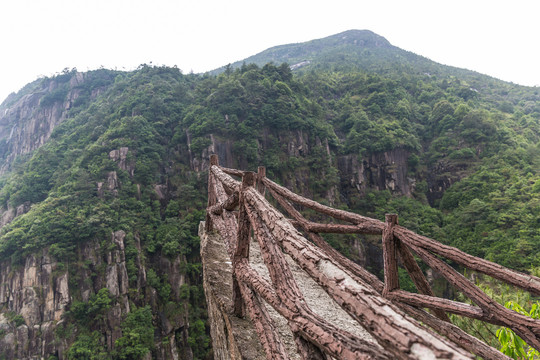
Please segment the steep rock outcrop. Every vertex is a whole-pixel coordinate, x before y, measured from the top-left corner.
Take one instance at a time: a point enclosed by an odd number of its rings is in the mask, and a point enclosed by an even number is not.
[[[75,300],[86,302],[102,288],[107,288],[112,300],[111,306],[107,311],[98,331],[103,334],[108,348],[113,350],[116,340],[122,336],[121,325],[133,302],[139,306],[146,304],[153,306],[152,312],[160,315],[155,319],[156,335],[167,342],[156,341],[156,349],[150,358],[161,359],[192,359],[187,342],[189,324],[186,318],[187,311],[173,316],[165,316],[158,307],[156,297],[156,289],[147,285],[144,258],[140,253],[140,242],[135,238],[135,246],[139,253],[136,260],[137,270],[136,289],[135,293],[129,291],[129,278],[126,263],[125,241],[126,233],[121,230],[112,233],[110,239],[104,249],[98,241],[82,244],[78,250],[79,261],[73,261],[69,266],[75,268],[68,273],[63,264],[53,260],[45,249],[41,254],[28,256],[23,265],[14,265],[7,261],[0,263],[0,356],[9,359],[32,359],[47,358],[52,355],[62,359],[67,359],[67,351],[75,339],[73,336],[59,337],[55,330],[64,323],[66,313]],[[181,256],[171,260],[162,257],[155,266],[168,279],[174,301],[180,301],[182,285],[186,283],[185,275],[181,269],[186,260]],[[70,279],[70,275],[83,280],[76,284]]]
[[[27,359],[47,356],[47,354],[63,353],[66,349],[65,344],[61,342],[49,341],[55,338],[54,331],[71,300],[68,282],[68,275],[65,270],[59,271],[58,263],[52,260],[45,250],[41,255],[32,255],[26,258],[24,266],[14,266],[8,262],[0,263],[0,307],[3,313],[0,317],[0,327],[6,331],[5,336],[0,339],[0,353],[7,358]],[[15,316],[15,321],[9,320],[10,314]]]
[[[402,149],[396,149],[385,152],[371,154],[364,158],[360,159],[355,155],[345,155],[338,157],[337,165],[341,176],[341,184],[342,188],[353,188],[362,193],[370,188],[378,190],[390,190],[392,193],[410,196],[414,190],[415,179],[408,176],[408,162],[409,151]]]
[[[30,210],[31,204],[30,202],[25,202],[16,207],[12,207],[9,203],[6,208],[0,208],[0,228],[1,228],[9,223],[16,217],[22,215],[26,213]]]
[[[36,86],[31,93],[25,94],[10,102],[10,96],[0,108],[0,156],[0,174],[4,174],[10,169],[13,162],[18,156],[29,153],[42,146],[50,137],[55,127],[67,118],[68,112],[76,101],[84,92],[83,86],[89,77],[89,73],[72,72],[53,79],[44,79],[36,81]],[[108,87],[105,85],[94,89],[90,92],[89,97],[94,99]]]

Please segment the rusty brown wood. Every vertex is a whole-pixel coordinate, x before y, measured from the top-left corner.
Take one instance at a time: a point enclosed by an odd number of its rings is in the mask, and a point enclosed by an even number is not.
[[[230,211],[224,211],[222,214],[217,216],[212,213],[212,220],[225,242],[229,256],[232,260],[236,248],[237,230],[237,213]],[[229,197],[227,194],[221,181],[215,181],[214,188],[217,200],[222,203],[226,201]]]
[[[422,271],[408,247],[398,240],[397,243],[398,254],[400,255],[401,261],[419,292],[425,295],[434,296],[434,294],[429,283],[425,277]],[[444,310],[436,308],[431,308],[431,311],[440,319],[444,321],[451,322]]]
[[[364,234],[374,234],[381,235],[384,227],[384,223],[380,221],[342,210],[332,208],[318,203],[310,199],[300,196],[268,179],[264,177],[263,181],[267,188],[271,188],[278,194],[291,201],[307,207],[321,213],[328,215],[337,219],[354,223],[364,230]]]
[[[413,245],[420,247],[447,258],[472,270],[474,270],[500,280],[528,291],[535,295],[540,295],[540,278],[515,271],[486,260],[472,256],[456,248],[445,245],[426,237],[415,233],[398,225],[394,231],[394,233],[401,241],[410,246]]]
[[[430,327],[440,334],[457,344],[459,344],[468,351],[479,356],[485,360],[511,360],[511,358],[503,354],[496,349],[486,344],[480,340],[464,331],[458,327],[448,322],[443,321],[424,311],[400,302],[398,306],[409,315]]]
[[[378,292],[382,293],[383,285],[377,277],[344,256],[326,242],[319,234],[312,232],[308,226],[309,222],[303,217],[301,213],[297,210],[284,198],[280,195],[276,193],[273,189],[269,188],[270,194],[274,197],[287,213],[294,218],[297,223],[295,226],[298,226],[305,231],[310,239],[312,241],[329,257],[335,260],[354,277],[357,277],[364,280],[371,286],[375,288]]]
[[[468,268],[488,275],[528,291],[536,295],[540,295],[540,278],[508,269],[489,261],[472,256],[457,249],[440,243],[428,238],[415,233],[405,228],[397,226],[395,230],[395,235],[402,240],[406,237],[408,242],[411,242],[428,250],[448,258]],[[326,214],[335,218],[347,221],[360,225],[367,233],[376,234],[381,234],[385,224],[378,220],[365,217],[341,210],[334,209],[298,195],[266,178],[263,181],[266,186],[272,188],[278,193],[287,199],[322,213]]]
[[[221,170],[225,173],[229,175],[236,176],[241,178],[245,172],[245,171],[234,169],[224,167],[220,167]]]
[[[401,290],[395,290],[390,293],[388,297],[393,300],[405,303],[416,307],[434,309],[441,309],[445,311],[459,315],[492,323],[496,325],[503,325],[503,324],[490,317],[485,315],[483,310],[479,307],[442,298],[420,294],[416,294]]]
[[[509,360],[511,359],[496,349],[486,344],[480,340],[466,333],[458,327],[453,325],[449,322],[443,321],[421,310],[403,303],[397,303],[398,307],[412,317],[430,327],[437,332],[463,347],[468,351],[482,357],[487,360]],[[381,296],[384,284],[379,279],[356,264],[352,263],[353,269],[360,269],[364,271],[354,272],[360,279],[373,287]],[[322,249],[325,246],[329,246],[318,234],[308,233],[313,242]],[[296,211],[293,207],[290,213],[288,208],[286,210],[292,217],[301,216],[298,212],[296,216],[292,213]],[[290,205],[285,199],[281,200],[286,202],[285,206]],[[317,236],[319,240],[314,240],[313,235]],[[401,248],[406,246],[398,242]],[[417,262],[412,259],[420,271]],[[336,259],[335,255],[331,255],[332,258]],[[336,251],[339,256],[342,255]],[[408,251],[411,257],[413,255]],[[275,197],[277,195],[271,194]],[[330,247],[334,251],[336,250]],[[348,268],[348,266],[343,267]]]
[[[393,228],[398,222],[398,216],[395,214],[386,214],[385,218],[386,218],[385,226],[383,230],[382,239],[383,258],[384,266],[384,283],[383,296],[388,298],[388,293],[399,288],[398,264],[397,261],[397,245],[393,235]]]
[[[253,269],[249,265],[246,261],[242,261],[237,268],[237,278],[252,288],[270,305],[287,320],[292,326],[303,333],[305,338],[312,342],[319,342],[325,351],[339,359],[391,359],[392,357],[388,352],[375,344],[356,337],[344,331],[337,328],[311,311],[304,305],[300,303],[290,307],[290,302],[285,303],[278,296],[274,290],[272,285],[265,280]]]
[[[253,187],[257,176],[251,172],[245,172],[243,175],[241,189],[239,193],[239,202],[238,225],[236,246],[232,261],[233,270],[240,260],[249,258],[249,245],[250,241],[251,227],[248,215],[246,211],[245,204],[244,194],[247,189]],[[233,276],[233,311],[236,316],[243,317],[244,313],[244,302],[240,292],[240,288],[235,276]]]
[[[213,173],[217,180],[221,182],[227,194],[231,194],[234,192],[239,190],[241,185],[241,182],[233,179],[233,178],[225,173],[220,167],[216,166],[212,166],[209,170]]]
[[[224,211],[223,210],[231,211],[235,209],[238,205],[239,201],[239,194],[236,190],[232,195],[229,196],[225,202],[217,201],[217,203],[209,208],[210,212],[215,215],[222,215],[220,214]]]
[[[536,295],[540,295],[540,278],[508,269],[489,261],[472,256],[457,249],[440,243],[426,237],[417,234],[405,228],[397,226],[395,230],[395,235],[403,241],[405,237],[407,242],[411,242],[428,250],[448,258],[468,268],[488,275],[528,291]],[[266,178],[263,181],[266,186],[271,188],[287,199],[322,213],[338,219],[348,221],[360,225],[367,233],[374,234],[381,234],[385,223],[379,221],[341,210],[334,209],[298,195]]]
[[[341,269],[321,251],[317,249],[297,232],[288,221],[254,190],[249,189],[244,193],[247,203],[246,207],[251,217],[261,217],[255,222],[262,222],[268,225],[269,230],[273,237],[280,242],[284,250],[316,281],[328,292],[330,296],[366,328],[379,343],[397,359],[408,359],[417,356],[433,356],[437,358],[462,359],[471,359],[471,355],[438,335],[424,328],[414,320],[409,318],[390,302],[381,297],[366,284],[355,283],[347,273]],[[251,207],[256,210],[256,214],[252,213]]]
[[[259,222],[255,221],[250,207],[245,200],[245,195],[252,190],[255,191],[253,187],[242,187],[241,198],[241,207],[244,207],[248,216],[260,247],[263,260],[268,270],[273,285],[280,300],[290,309],[296,309],[305,305],[305,300],[293,276],[289,266],[280,248],[264,226]],[[296,338],[301,337],[302,330],[291,328],[297,344],[298,351],[302,358],[307,358],[312,354],[321,353],[315,343],[307,343]],[[305,311],[311,311],[308,309],[302,309]],[[257,192],[261,196],[263,195]]]
[[[310,231],[318,233],[334,233],[349,234],[353,233],[362,234],[372,234],[372,232],[369,228],[367,229],[363,227],[355,225],[341,224],[323,224],[312,222],[308,222],[307,227]]]
[[[266,177],[266,169],[264,166],[260,166],[258,167],[257,176],[257,189],[261,194],[265,195],[265,189],[266,189],[262,181],[262,179]]]
[[[267,360],[272,360],[276,359],[281,360],[288,360],[289,356],[281,338],[278,333],[273,322],[270,317],[265,307],[261,302],[256,293],[244,283],[240,283],[240,289],[252,322],[254,323],[255,329],[258,335],[266,355]]]
[[[287,354],[281,338],[277,331],[273,322],[269,316],[267,310],[250,288],[245,285],[240,284],[239,288],[258,336],[265,351],[267,360],[277,359],[284,360],[290,358]],[[235,241],[237,237],[237,226],[236,216],[231,212],[226,211],[219,215],[212,214],[213,221],[217,230],[221,235],[227,247],[229,255],[232,259],[235,249]],[[228,197],[220,182],[217,182],[215,187],[217,198],[222,201]]]
[[[415,308],[404,303],[398,302],[397,306],[410,316],[430,327],[438,333],[446,337],[455,343],[460,345],[468,351],[482,357],[487,360],[509,360],[511,359],[496,349],[486,344],[472,335],[468,334],[456,326],[448,322],[443,321],[420,309]],[[357,273],[361,280],[371,285],[378,293],[382,295],[383,283],[369,272],[365,271]]]
[[[461,291],[483,310],[487,317],[502,324],[511,329],[530,345],[536,349],[540,349],[540,320],[535,320],[508,309],[498,303],[489,297],[475,285],[443,261],[439,259],[424,249],[413,245],[411,247],[420,257],[427,264],[442,275],[455,287]]]
[[[408,313],[412,315],[455,342],[463,345],[466,349],[479,355],[487,359],[509,359],[494,349],[484,344],[477,339],[466,334],[458,328],[451,324],[442,321],[428,314],[424,310],[416,309],[404,303],[398,303],[400,308],[404,309]],[[405,238],[405,244],[407,240],[411,243],[421,244],[420,249],[411,246],[415,251],[419,250],[421,252],[423,247],[431,250],[437,243],[430,239],[421,236],[401,227],[396,226],[394,233],[398,239]],[[335,210],[339,213],[333,213],[334,217],[343,220],[349,221],[360,225],[359,227],[363,229],[362,231],[367,231],[370,233],[381,233],[384,227],[383,223],[373,219],[367,218],[373,222],[366,221],[356,218],[360,215],[349,213],[350,217],[344,216],[340,212],[342,210]],[[223,189],[229,194],[235,191],[234,190],[239,188],[239,182],[234,180],[228,176],[223,176],[224,172],[217,167],[212,167],[211,172],[215,175],[216,183],[220,183],[222,191]],[[309,222],[302,217],[303,221],[296,220],[308,234],[313,239],[317,239],[325,243],[323,239],[317,234],[310,230],[310,224],[312,229],[316,229],[316,226],[326,229],[331,230],[330,228],[333,227],[337,229],[336,225],[340,227],[340,224],[328,224],[331,226],[326,226],[326,224],[318,224]],[[519,273],[510,271],[512,273],[518,273],[518,280],[513,282],[519,282],[522,288],[529,289],[539,289],[539,279],[534,277]],[[222,216],[211,216],[216,218],[216,226],[219,222],[222,226],[217,226],[221,234],[221,228],[227,228],[225,216],[227,214],[234,217],[231,212],[223,212]],[[303,256],[305,260],[313,259],[317,257],[312,253],[308,255],[309,251],[301,250],[297,245],[295,250],[294,246],[290,246],[288,250],[286,246],[283,248],[289,252],[294,249],[297,253],[304,252]],[[378,288],[382,290],[382,283],[377,279],[370,279],[369,277],[365,277],[366,274],[362,272],[358,272],[358,277],[361,279],[365,279],[374,283],[375,288]],[[309,199],[299,197],[301,201],[299,203],[304,206],[311,208],[319,212],[319,209],[315,206],[310,206]],[[503,277],[508,275],[501,276],[500,271],[502,267],[498,268],[498,264],[490,264],[494,265],[496,275],[495,277],[499,276]],[[445,257],[444,252],[452,252],[454,248],[442,246],[442,252]],[[237,176],[245,173],[240,171],[231,171],[229,172]],[[267,183],[268,179],[264,178],[263,182],[270,190],[271,188]],[[344,281],[342,279],[335,285],[343,285]],[[280,239],[282,241],[282,245],[286,245],[287,240]],[[469,311],[473,313],[477,310],[470,310],[477,307],[471,307]],[[323,208],[322,212],[328,214],[324,208],[324,206],[319,204]],[[323,256],[328,257],[325,251],[322,251]],[[355,227],[355,225],[344,225],[350,227]],[[213,186],[216,188],[216,193],[219,186]],[[300,265],[306,269],[305,264]],[[450,257],[456,253],[446,257],[453,259]],[[489,271],[494,270],[490,266]],[[462,264],[464,265],[472,268],[467,264]],[[477,264],[473,264],[473,266],[480,266]],[[459,250],[455,249],[457,252],[459,255]],[[354,267],[359,267],[353,263]],[[529,281],[529,285],[524,284]],[[398,250],[401,256],[402,255],[400,250]],[[519,331],[518,334],[523,336]],[[225,184],[221,184],[223,180]],[[222,201],[226,201],[225,197]],[[307,204],[304,200],[308,200]],[[228,233],[226,229],[224,233]],[[400,246],[399,241],[397,246]],[[292,213],[291,216],[295,217]],[[484,273],[484,271],[479,271]],[[462,310],[466,312],[467,310]]]

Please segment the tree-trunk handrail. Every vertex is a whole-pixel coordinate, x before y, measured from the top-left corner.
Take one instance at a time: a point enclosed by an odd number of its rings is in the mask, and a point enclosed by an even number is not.
[[[540,322],[511,311],[494,302],[475,285],[436,256],[442,256],[459,264],[540,295],[540,278],[511,270],[427,238],[398,225],[397,215],[390,215],[385,222],[324,205],[296,194],[266,178],[264,168],[260,166],[257,173],[219,167],[217,156],[212,156],[209,171],[209,195],[206,230],[218,230],[225,241],[232,260],[234,281],[233,298],[235,313],[240,316],[247,310],[254,323],[268,358],[287,358],[279,336],[262,306],[261,298],[287,319],[295,338],[299,353],[305,358],[325,359],[329,356],[342,359],[357,358],[387,358],[408,359],[418,357],[418,351],[430,352],[439,358],[460,359],[472,358],[469,351],[486,359],[510,359],[503,354],[451,324],[446,312],[453,313],[511,328],[534,348],[540,348]],[[331,297],[369,332],[381,346],[372,345],[342,330],[337,329],[329,322],[316,316],[305,304],[281,251],[286,253],[326,290]],[[383,255],[385,259],[385,279],[384,283],[328,245],[318,233],[356,233],[381,235],[383,239]],[[477,306],[436,298],[412,254],[411,250],[472,300]],[[264,281],[249,265],[249,240],[252,230],[259,245],[273,284]],[[295,203],[349,224],[336,223],[324,224],[308,221],[291,203]],[[398,256],[421,294],[415,294],[400,290],[397,274]],[[264,195],[265,188],[293,220],[288,219],[266,201]],[[430,308],[435,316],[426,313],[422,308]],[[431,327],[435,332],[423,326],[413,318]],[[312,242],[303,237],[297,228],[305,233]],[[234,180],[231,176],[243,177],[243,181]]]

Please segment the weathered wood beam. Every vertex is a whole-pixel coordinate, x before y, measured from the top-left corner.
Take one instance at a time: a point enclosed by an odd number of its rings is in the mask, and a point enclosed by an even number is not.
[[[509,269],[497,264],[468,254],[456,248],[442,244],[429,238],[417,234],[401,226],[397,226],[394,233],[401,241],[410,246],[412,245],[423,248],[451,260],[468,268],[490,276],[530,292],[535,295],[540,296],[540,278],[522,273]]]
[[[403,303],[398,303],[398,306],[409,315],[414,318],[430,327],[440,334],[446,337],[450,340],[466,349],[468,351],[479,356],[485,360],[511,360],[511,358],[503,354],[496,349],[490,346],[473,336],[467,333],[458,327],[448,322],[439,319],[423,310],[413,307]]]
[[[330,216],[340,220],[351,222],[364,229],[366,234],[381,234],[385,224],[380,221],[342,210],[332,208],[318,203],[310,199],[300,196],[268,179],[264,177],[263,181],[267,188],[272,188],[277,193],[286,199],[307,207],[316,211]]]
[[[440,320],[422,310],[413,307],[403,303],[398,303],[398,306],[406,312],[456,343],[461,345],[469,351],[489,360],[501,359],[510,360],[510,358],[500,353],[500,352],[451,324]],[[216,227],[224,239],[227,244],[232,243],[233,246],[236,239],[236,227],[230,224],[237,224],[233,212],[224,212],[222,216],[214,216]],[[344,262],[349,262],[353,269],[358,269],[363,270],[354,273],[361,279],[369,283],[380,293],[382,292],[383,284],[382,282],[364,269],[353,263],[348,259],[344,257]],[[308,233],[311,239],[322,248],[327,244],[330,256],[335,249],[331,248],[318,234]],[[216,183],[216,191],[218,199],[223,202],[228,198],[220,181]],[[230,187],[239,186],[238,182],[231,179],[233,181],[228,183]],[[268,284],[261,288],[262,291],[271,289]],[[321,249],[325,254],[327,249]],[[336,251],[337,255],[342,257],[343,256]],[[230,249],[228,254],[232,254]]]
[[[229,256],[232,260],[236,247],[237,233],[237,216],[236,212],[230,211],[226,211],[219,215],[211,214],[210,212],[213,223],[225,242]],[[225,202],[229,198],[221,182],[216,180],[215,185],[215,191],[218,202]]]
[[[256,179],[254,173],[250,172],[245,172],[242,178],[242,183],[239,195],[239,202],[238,225],[236,247],[232,259],[233,270],[241,260],[249,258],[249,247],[251,231],[251,226],[248,215],[246,211],[244,194],[247,189],[253,187]],[[235,276],[233,274],[233,311],[236,316],[243,317],[244,313],[244,304],[239,285]]]
[[[280,336],[277,331],[274,324],[265,307],[261,302],[256,293],[244,283],[240,283],[240,289],[252,322],[258,335],[266,355],[267,360],[272,360],[276,359],[281,360],[288,360],[289,356]]]
[[[238,191],[240,189],[241,183],[240,181],[235,180],[230,176],[223,172],[221,168],[217,166],[213,166],[209,169],[214,175],[218,181],[222,183],[225,190],[228,194],[232,194],[234,191]]]
[[[252,288],[271,306],[286,319],[290,322],[290,324],[305,335],[305,338],[313,342],[320,343],[324,350],[338,359],[391,359],[392,357],[388,352],[375,344],[356,337],[344,331],[337,328],[309,310],[305,305],[298,304],[298,306],[290,307],[280,299],[273,289],[272,285],[265,280],[253,269],[249,265],[246,261],[242,261],[237,268],[237,278]]]
[[[239,194],[236,190],[232,195],[228,197],[226,201],[222,203],[222,202],[218,201],[215,205],[211,206],[210,206],[209,210],[212,214],[217,215],[222,215],[220,214],[224,211],[223,210],[231,211],[235,209],[238,205],[239,201]]]
[[[245,200],[246,194],[252,191],[256,191],[253,187],[243,187],[241,194],[241,204],[245,209],[248,216],[260,247],[263,260],[267,268],[277,295],[282,303],[292,311],[296,311],[301,308],[305,313],[311,311],[305,307],[305,300],[295,280],[283,253],[264,225],[253,216],[254,212]],[[321,352],[315,343],[307,344],[300,340],[296,340],[298,351],[302,358],[308,358],[310,353],[316,354]],[[295,337],[301,337],[301,332],[299,329],[291,328]],[[322,354],[319,355],[324,358]],[[257,192],[261,196],[263,195]]]
[[[405,228],[398,226],[395,230],[395,235],[403,241],[414,243],[431,251],[447,258],[468,268],[485,274],[521,288],[530,292],[536,295],[540,295],[540,278],[508,269],[489,261],[472,256],[457,249],[440,243],[426,237],[417,234]],[[351,222],[361,226],[367,233],[374,234],[381,234],[384,224],[380,221],[352,213],[341,210],[334,209],[298,195],[266,178],[263,181],[266,186],[271,188],[284,197],[289,200],[338,219]]]
[[[386,221],[382,236],[383,261],[384,265],[384,287],[382,295],[388,298],[388,293],[399,288],[398,264],[397,261],[397,246],[393,234],[393,229],[396,224],[397,226],[398,218],[397,214],[386,214]]]
[[[280,336],[264,305],[259,300],[258,296],[246,285],[241,283],[239,287],[257,334],[265,351],[267,360],[278,359],[285,360],[289,358]],[[225,212],[219,216],[215,214],[211,214],[216,229],[220,234],[228,250],[229,256],[232,258],[235,249],[233,247],[236,241],[237,235],[237,226],[236,216],[230,212]],[[222,200],[226,198],[226,194],[221,183],[217,182],[216,187],[217,198]]]
[[[260,166],[258,167],[257,176],[257,189],[261,194],[265,195],[265,189],[266,189],[262,181],[266,176],[266,169],[264,166]]]
[[[503,324],[485,315],[483,310],[479,307],[442,298],[420,294],[416,294],[401,290],[395,290],[388,294],[389,299],[405,303],[416,307],[434,309],[441,309],[445,311],[459,315],[492,323],[499,325]]]
[[[255,191],[248,189],[245,194],[245,198],[250,206],[246,206],[251,217],[259,217],[255,222],[264,222],[275,239],[279,241],[286,252],[316,281],[326,290],[332,298],[346,310],[349,314],[363,325],[379,343],[397,359],[424,358],[431,356],[437,358],[460,359],[471,359],[472,356],[456,345],[423,327],[414,320],[408,317],[389,301],[383,298],[366,284],[356,282],[331,259],[300,235],[285,218]],[[252,214],[251,207],[255,210],[257,214]]]
[[[353,277],[358,277],[365,280],[368,284],[375,288],[378,292],[382,293],[383,285],[377,277],[344,256],[326,242],[320,235],[315,232],[312,232],[308,226],[309,222],[302,216],[300,212],[293,207],[287,200],[280,195],[276,193],[273,189],[269,188],[271,194],[289,215],[293,217],[300,227],[304,229],[310,239],[314,243],[328,256],[334,259],[345,269],[350,272]]]
[[[535,320],[506,308],[492,299],[466,278],[443,261],[422,248],[412,245],[411,247],[423,261],[446,278],[452,285],[462,292],[484,311],[485,315],[493,321],[499,322],[505,326],[510,328],[531,346],[538,350],[540,347],[540,320]]]
[[[207,209],[215,205],[217,201],[215,191],[215,184],[214,186],[215,181],[214,177],[209,170],[208,177],[208,198]],[[211,216],[209,215],[207,210],[205,225],[205,229],[208,233],[213,229]],[[214,154],[210,156],[210,169],[214,165],[218,166],[219,163],[217,155]]]
[[[245,171],[234,169],[224,167],[220,167],[221,170],[225,173],[229,175],[240,177],[242,177],[245,172]]]
[[[425,295],[434,296],[434,294],[429,283],[425,277],[422,271],[408,247],[398,240],[397,243],[397,247],[398,253],[404,266],[416,287],[420,293]],[[440,319],[444,321],[450,322],[450,320],[445,312],[441,309],[435,308],[431,308],[431,311]]]

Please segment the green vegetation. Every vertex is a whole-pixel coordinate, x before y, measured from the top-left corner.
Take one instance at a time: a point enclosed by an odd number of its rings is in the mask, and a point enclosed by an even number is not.
[[[425,235],[523,272],[540,266],[540,258],[535,250],[540,246],[540,90],[509,84],[478,74],[442,66],[395,48],[374,34],[351,32],[345,42],[338,36],[301,46],[273,49],[273,63],[231,65],[218,75],[184,75],[176,68],[142,66],[130,73],[101,69],[84,75],[68,69],[54,78],[40,80],[23,89],[25,93],[43,91],[40,106],[46,109],[64,101],[74,88],[79,92],[64,120],[43,147],[14,161],[11,171],[0,178],[0,207],[6,209],[26,205],[31,209],[0,229],[0,260],[22,265],[28,255],[46,250],[58,262],[55,277],[68,272],[73,299],[57,337],[71,343],[69,359],[95,358],[138,359],[172,341],[161,333],[165,322],[172,324],[177,347],[188,347],[197,360],[212,357],[200,273],[198,223],[204,219],[206,203],[205,164],[211,151],[218,153],[222,164],[247,170],[266,165],[268,177],[319,201],[381,219],[390,212],[399,214],[400,224]],[[129,283],[127,299],[130,311],[123,315],[114,351],[110,352],[102,335],[106,318],[121,301],[104,288],[105,263],[95,267],[80,252],[85,245],[97,250],[97,257],[104,258],[115,248],[110,236],[121,229],[125,234],[125,262]],[[355,260],[360,256],[353,247],[358,236],[327,236],[332,245]],[[283,61],[310,60],[309,64],[293,72]],[[0,141],[0,157],[7,159],[9,148],[5,139]],[[83,298],[81,286],[91,282],[92,294]],[[23,95],[15,93],[0,109],[15,103]],[[183,284],[173,279],[173,268],[183,273]],[[127,157],[120,159],[113,154],[127,147]],[[144,282],[140,274],[141,265],[146,270]],[[403,197],[404,185],[405,181],[410,193]],[[394,164],[382,162],[395,155]],[[376,263],[367,264],[377,274]],[[44,91],[51,82],[55,84],[49,92]],[[408,281],[404,287],[414,290]]]

